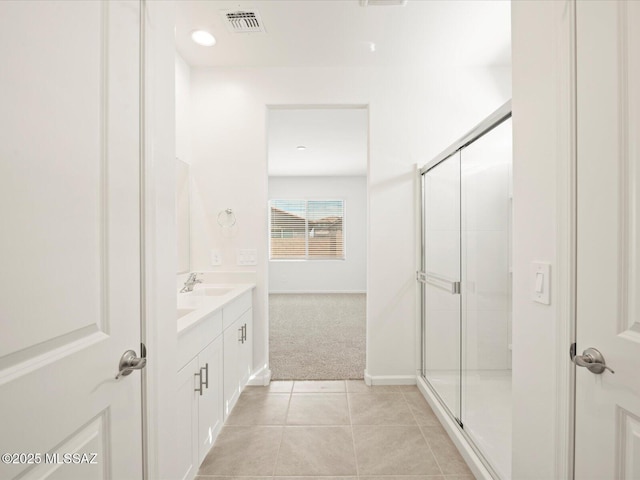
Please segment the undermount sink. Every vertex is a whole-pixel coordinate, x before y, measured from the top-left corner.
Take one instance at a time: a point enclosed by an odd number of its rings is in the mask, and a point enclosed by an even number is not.
[[[193,295],[202,296],[221,296],[231,292],[234,288],[222,287],[204,287],[193,290]]]
[[[179,319],[185,316],[194,311],[195,311],[195,309],[183,308],[178,308],[177,311],[177,319]]]

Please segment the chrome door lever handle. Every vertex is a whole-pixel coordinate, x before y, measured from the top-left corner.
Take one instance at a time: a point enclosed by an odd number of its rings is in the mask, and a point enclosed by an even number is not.
[[[147,360],[146,357],[137,357],[135,351],[131,350],[127,350],[123,355],[120,360],[119,365],[119,372],[115,378],[116,380],[123,376],[127,376],[135,370],[139,370],[143,369],[146,365]]]
[[[584,351],[582,355],[575,355],[572,360],[577,366],[586,367],[591,372],[595,374],[602,374],[605,370],[609,370],[612,374],[616,374],[614,370],[607,366],[603,356],[596,348],[589,348]]]

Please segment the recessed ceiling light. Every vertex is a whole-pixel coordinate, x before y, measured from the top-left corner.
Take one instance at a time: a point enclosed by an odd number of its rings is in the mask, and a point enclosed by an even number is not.
[[[300,151],[302,151],[306,150],[306,146],[302,145],[298,146],[295,148]]]
[[[369,42],[369,48],[371,53],[372,51],[372,53],[376,51],[376,44],[373,42]]]
[[[204,30],[196,30],[192,32],[191,37],[194,42],[202,46],[211,46],[215,45],[216,41],[215,37],[209,32]]]

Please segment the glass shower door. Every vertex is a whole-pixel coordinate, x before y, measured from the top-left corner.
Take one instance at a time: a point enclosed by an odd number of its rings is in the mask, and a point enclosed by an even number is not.
[[[511,256],[511,177],[512,163],[511,120],[509,119],[488,132],[461,150],[461,172],[462,306],[463,334],[462,419],[466,433],[480,450],[501,479],[511,478]]]
[[[493,478],[511,479],[511,368],[512,282],[511,263],[512,241],[512,128],[510,103],[508,102],[446,150],[455,154],[443,154],[422,168],[422,262],[418,277],[421,283],[422,303],[422,374],[431,390],[459,425],[459,431],[477,454]]]
[[[460,154],[457,152],[423,174],[423,260],[421,276],[423,291],[424,312],[423,329],[423,374],[435,392],[456,419],[461,419],[461,308],[460,285],[461,259],[460,214]]]

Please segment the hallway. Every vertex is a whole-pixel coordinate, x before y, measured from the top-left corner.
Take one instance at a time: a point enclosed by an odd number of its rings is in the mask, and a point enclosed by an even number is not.
[[[369,387],[357,381],[320,381],[272,382],[269,387],[247,387],[227,421],[212,450],[204,461],[196,478],[202,480],[218,477],[330,477],[357,478],[392,477],[397,480],[470,480],[474,478],[427,403],[415,386],[391,386]]]

